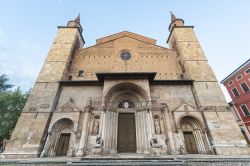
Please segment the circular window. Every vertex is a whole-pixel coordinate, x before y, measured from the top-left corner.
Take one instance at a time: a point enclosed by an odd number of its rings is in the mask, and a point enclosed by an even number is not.
[[[123,100],[118,106],[118,108],[134,108],[135,107],[133,102],[132,102],[128,100]]]
[[[130,59],[131,57],[131,53],[127,51],[123,51],[120,56],[121,56],[122,59],[126,61]]]
[[[154,119],[158,119],[160,117],[158,115],[154,115]]]

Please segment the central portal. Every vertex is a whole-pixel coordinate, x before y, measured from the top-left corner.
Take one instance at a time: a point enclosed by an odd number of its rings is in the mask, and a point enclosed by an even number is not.
[[[123,153],[130,152],[135,153],[136,151],[136,136],[135,121],[135,117],[134,113],[119,113],[118,118],[118,138],[117,147],[118,153]]]

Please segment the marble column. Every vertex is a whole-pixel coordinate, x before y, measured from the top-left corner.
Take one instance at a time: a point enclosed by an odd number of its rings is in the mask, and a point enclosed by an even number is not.
[[[142,153],[149,154],[150,152],[150,146],[149,141],[150,143],[150,137],[149,139],[150,135],[150,122],[149,120],[147,111],[143,111],[143,129],[144,145],[144,152]]]
[[[207,132],[208,131],[204,131],[204,134],[207,142],[208,148],[208,153],[210,154],[214,154],[214,151],[208,137]]]
[[[180,153],[183,154],[187,154],[185,143],[185,141],[183,133],[180,129],[177,129],[179,139],[180,143]]]
[[[142,153],[149,154],[150,152],[150,140],[152,136],[152,127],[150,119],[150,114],[145,110],[143,111],[142,111],[135,113],[136,123],[136,138],[137,148],[136,153]]]
[[[108,151],[108,139],[109,135],[108,131],[109,133],[108,128],[109,130],[108,126],[109,128],[108,124],[109,126],[108,118],[109,120],[109,111],[107,111],[102,115],[104,115],[103,118],[104,124],[103,122],[102,134],[104,143],[103,145],[103,149],[106,154]]]
[[[87,143],[88,131],[89,115],[90,111],[90,107],[88,107],[85,112],[83,122],[81,136],[79,148],[77,153],[76,154],[77,157],[82,157],[84,154],[84,149],[86,152],[87,147]]]
[[[99,133],[98,133],[101,137],[103,140],[104,138],[105,131],[104,133],[105,125],[105,121],[106,111],[106,107],[102,106],[100,109],[101,113],[101,118]]]
[[[104,122],[105,120],[104,128],[103,132],[105,132],[104,137],[104,151],[107,153],[117,153],[117,134],[118,118],[118,114],[115,112],[110,111],[106,111],[104,119],[105,119]]]
[[[174,140],[173,132],[172,131],[171,124],[169,116],[169,111],[165,108],[163,109],[165,118],[165,124],[167,131],[166,130],[168,140],[168,144],[170,149],[170,153],[172,154],[176,154],[177,152],[176,153],[176,148]]]
[[[136,140],[137,148],[136,153],[142,153],[142,143],[141,128],[141,112],[137,112],[135,113],[136,129]]]
[[[155,133],[154,124],[153,115],[152,117],[152,112],[151,108],[148,108],[147,113],[148,128],[149,133],[148,137],[149,139],[149,143]]]
[[[112,139],[111,144],[112,142],[111,147],[111,153],[117,153],[117,140],[118,124],[118,113],[114,112],[112,112],[112,123],[111,121],[112,125],[112,134],[113,132],[112,137]]]
[[[44,157],[48,156],[48,152],[50,148],[51,142],[51,138],[52,132],[50,132],[52,131],[48,132],[47,138],[45,143],[44,148],[40,156],[40,157]]]

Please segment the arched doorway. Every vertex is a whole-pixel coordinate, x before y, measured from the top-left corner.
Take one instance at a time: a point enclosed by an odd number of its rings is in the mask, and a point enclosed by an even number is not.
[[[103,128],[102,133],[102,137],[104,140],[104,152],[111,153],[124,153],[128,152],[137,153],[149,153],[150,144],[149,143],[152,136],[152,128],[150,114],[147,110],[147,105],[149,100],[149,96],[146,90],[136,83],[130,82],[119,82],[114,85],[104,92],[104,99],[106,107],[106,111],[102,113],[102,123]]]
[[[202,128],[202,126],[199,120],[191,116],[185,116],[187,117],[183,117],[180,122],[181,126],[181,129],[183,136],[186,152],[189,154],[206,154],[208,150],[207,145],[205,140],[206,140],[204,133],[204,131]]]
[[[185,142],[186,149],[189,154],[198,154],[198,151],[195,139],[194,134],[193,128],[190,123],[184,123],[182,126],[182,130]]]
[[[54,156],[72,156],[73,154],[74,149],[73,144],[75,137],[74,139],[73,128],[73,121],[67,118],[63,118],[55,122],[53,126],[52,126],[50,130],[49,128],[47,140],[43,151],[41,155],[41,157],[49,156],[53,157]]]

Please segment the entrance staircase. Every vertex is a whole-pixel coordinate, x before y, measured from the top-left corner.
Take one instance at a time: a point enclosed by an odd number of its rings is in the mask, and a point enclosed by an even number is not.
[[[188,165],[181,160],[177,160],[173,158],[156,158],[154,157],[150,158],[146,157],[148,158],[84,158],[80,161],[69,162],[65,165],[71,166],[90,165],[88,166],[97,165],[112,165],[129,165],[138,166],[151,165],[155,166],[162,165],[175,166],[179,166]]]
[[[50,157],[42,158],[20,159],[4,159],[0,157],[0,166],[7,166],[11,165],[12,166],[80,166],[80,165],[84,166],[88,165],[91,166],[95,165],[98,166],[102,165],[104,166],[111,165],[109,166],[115,165],[122,166],[120,165],[149,166],[147,165],[157,166],[161,165],[172,166],[225,166],[223,165],[230,166],[250,166],[250,155],[232,156],[203,155],[174,155],[156,156],[132,154],[127,154],[121,154],[102,156],[98,156],[94,157],[88,156],[82,158],[72,157]]]

